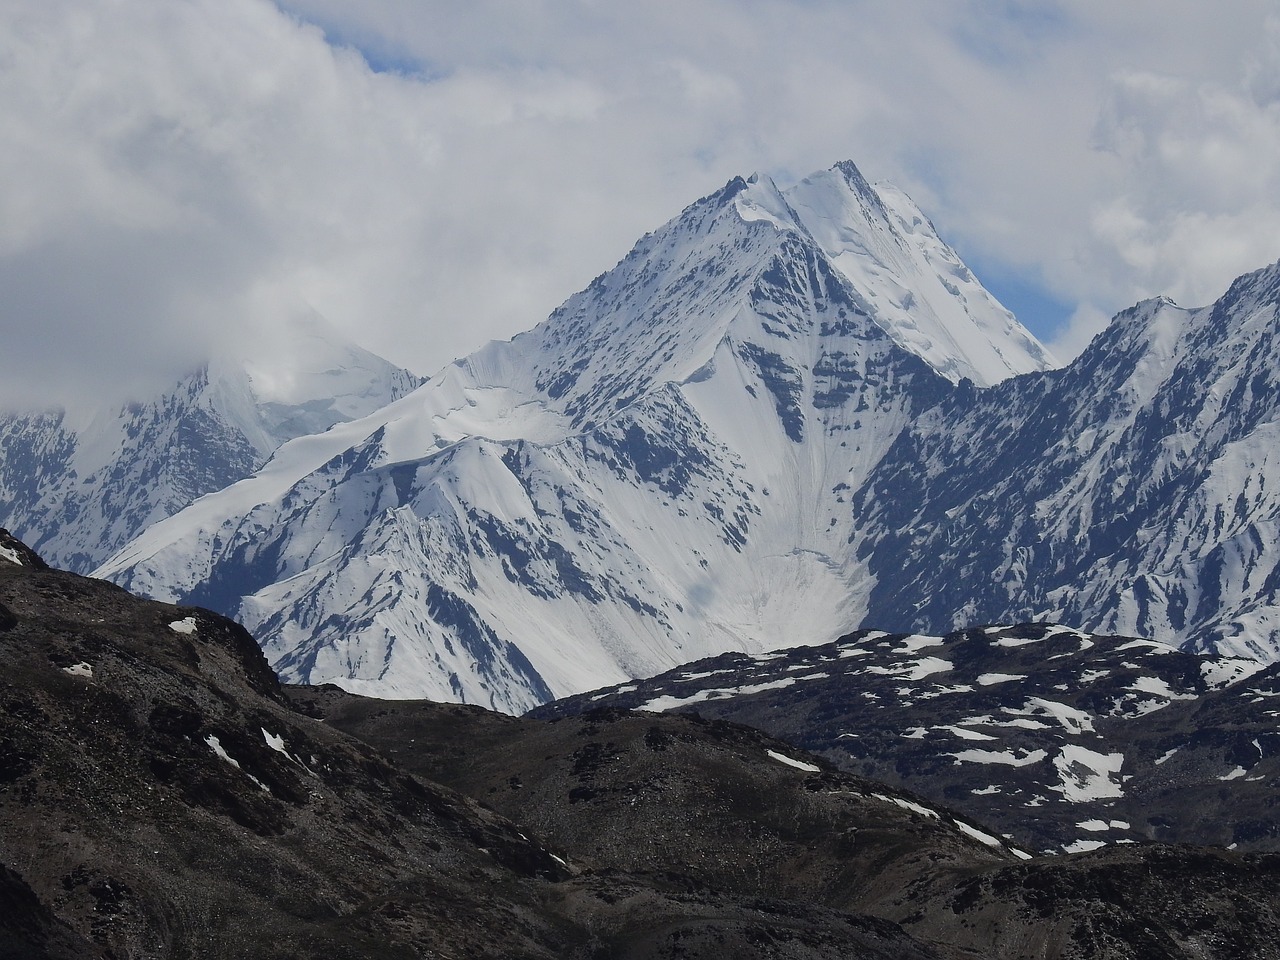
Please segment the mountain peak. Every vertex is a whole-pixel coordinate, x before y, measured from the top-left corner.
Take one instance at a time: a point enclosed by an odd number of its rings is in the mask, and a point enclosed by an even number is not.
[[[878,191],[878,185],[872,185],[851,160],[844,160],[831,167],[830,173],[837,173],[843,178],[844,182],[854,194],[865,199],[872,208],[884,218],[888,220],[888,214]]]
[[[842,504],[912,417],[947,392],[946,377],[989,383],[999,376],[1035,368],[1017,322],[991,299],[932,230],[888,206],[850,163],[782,191],[765,173],[733,179],[636,243],[626,257],[528,332],[454,363],[392,408],[280,449],[267,469],[150,530],[98,571],[154,595],[191,598],[243,616],[288,676],[401,695],[459,698],[516,711],[557,692],[668,667],[697,653],[766,645],[782,629],[821,639],[857,620],[859,561],[847,548],[852,517]],[[944,341],[947,322],[969,325]]]
[[[855,291],[865,291],[867,313],[903,348],[912,351],[953,382],[966,378],[984,387],[1017,374],[1055,367],[1051,354],[978,281],[906,194],[889,184],[871,185],[851,162],[845,161],[799,182],[783,194],[789,209]]]
[[[750,222],[763,220],[770,222],[780,230],[798,231],[802,230],[784,196],[770,177],[758,172],[752,174],[746,181],[747,187],[735,197],[736,210],[743,221]]]
[[[841,174],[850,186],[863,192],[873,193],[869,183],[852,160],[842,160],[833,165],[830,169]]]

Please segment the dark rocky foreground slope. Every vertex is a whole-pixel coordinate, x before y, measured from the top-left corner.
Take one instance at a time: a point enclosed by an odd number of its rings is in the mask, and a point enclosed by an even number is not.
[[[6,535],[0,539],[0,957],[785,957],[789,958],[1134,957],[1267,957],[1280,955],[1280,857],[1163,847],[1023,861],[976,825],[894,790],[841,772],[755,731],[731,724],[614,712],[557,722],[518,720],[464,707],[365,700],[331,688],[280,688],[251,638],[235,624],[201,610],[139,600],[108,584],[46,569]]]
[[[950,958],[1267,958],[1280,956],[1280,856],[1190,846],[1142,845],[1026,860],[1003,857],[995,847],[967,853],[947,823],[968,823],[952,812],[889,787],[836,771],[824,762],[741,726],[689,716],[661,716],[608,709],[552,721],[515,719],[467,706],[361,700],[330,687],[297,692],[337,727],[358,734],[423,775],[440,779],[537,828],[573,860],[650,877],[679,877],[693,887],[864,912],[896,923],[915,939]],[[782,956],[760,939],[743,956]],[[814,770],[796,769],[777,757],[809,764]],[[772,750],[772,769],[757,759]]]
[[[24,907],[0,912],[0,955],[85,957],[416,956],[446,947],[462,955],[500,956],[504,951],[490,930],[506,930],[501,940],[531,956],[557,956],[574,941],[574,930],[538,902],[546,889],[536,878],[565,879],[570,873],[545,848],[523,837],[511,824],[462,797],[404,774],[370,748],[291,709],[253,639],[234,623],[201,611],[142,601],[104,582],[37,568],[24,555],[22,564],[0,560],[0,721],[3,731],[0,783],[0,845],[5,859],[5,898]]]

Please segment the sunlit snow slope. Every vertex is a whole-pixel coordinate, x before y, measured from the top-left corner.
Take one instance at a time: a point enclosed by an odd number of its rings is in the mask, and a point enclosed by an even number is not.
[[[207,604],[242,618],[287,680],[337,682],[358,692],[468,700],[515,712],[549,698],[656,671],[715,652],[824,641],[862,622],[870,583],[853,547],[850,499],[903,428],[966,377],[983,384],[1048,365],[1044,350],[976,282],[903,195],[871,188],[849,163],[781,192],[767,178],[736,179],[642,240],[628,256],[532,331],[453,364],[414,393],[371,416],[285,445],[259,473],[154,527],[97,571],[144,594]]]

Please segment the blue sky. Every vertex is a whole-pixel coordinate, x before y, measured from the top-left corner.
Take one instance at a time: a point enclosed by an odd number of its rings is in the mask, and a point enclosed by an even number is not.
[[[966,261],[988,290],[1030,330],[1044,342],[1052,341],[1057,333],[1069,324],[1076,306],[1057,298],[1031,270],[1019,271],[1000,263],[989,263],[979,258],[969,257]]]
[[[315,310],[367,347],[425,374],[484,343],[526,329],[624,255],[637,238],[733,177],[763,170],[785,184],[843,159],[906,190],[985,283],[1064,359],[1075,354],[1113,312],[1163,293],[1186,305],[1211,302],[1235,276],[1280,258],[1280,14],[1272,0],[1211,5],[1183,0],[1000,2],[973,0],[652,0],[640,5],[594,0],[279,0],[13,0],[0,41],[0,317],[7,337],[0,363],[0,400],[9,403],[145,394],[226,344],[247,342],[287,318]]]

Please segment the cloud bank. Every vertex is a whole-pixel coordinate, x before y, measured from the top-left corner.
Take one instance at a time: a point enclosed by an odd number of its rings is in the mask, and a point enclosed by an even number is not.
[[[146,394],[218,349],[252,350],[281,321],[315,310],[365,346],[424,374],[485,342],[526,329],[623,255],[634,240],[732,176],[762,170],[784,183],[845,158],[907,190],[979,271],[984,263],[1071,306],[1071,317],[1023,314],[1023,321],[1069,356],[1116,310],[1159,293],[1191,305],[1215,299],[1234,276],[1280,257],[1280,21],[1271,2],[1241,0],[1221,9],[1182,0],[1126,2],[743,0],[618,4],[595,0],[449,3],[442,0],[112,0],[4,0],[6,27],[0,42],[0,403],[31,405]]]

